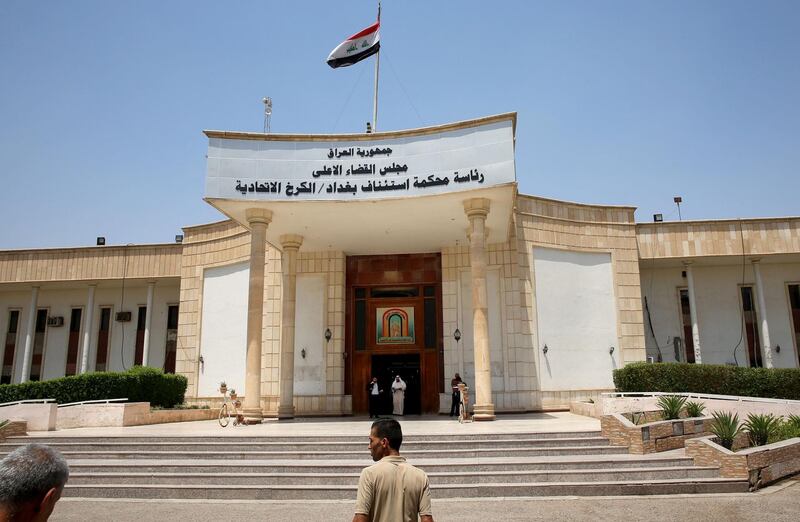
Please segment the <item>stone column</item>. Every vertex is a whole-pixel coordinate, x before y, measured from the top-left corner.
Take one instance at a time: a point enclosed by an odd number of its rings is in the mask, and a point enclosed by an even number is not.
[[[766,306],[764,294],[763,282],[760,269],[760,259],[751,259],[755,278],[756,294],[758,307],[757,312],[760,321],[761,343],[763,355],[763,359],[764,367],[773,369],[771,344],[770,340]]]
[[[151,323],[154,292],[155,282],[148,282],[145,322],[144,340],[143,343],[143,355],[142,366],[149,366],[149,351],[151,327]]]
[[[692,326],[692,335],[694,351],[695,363],[698,364],[702,363],[701,356],[700,336],[699,331],[695,293],[692,264],[689,260],[683,263],[686,274],[688,287],[688,294],[690,309],[690,314]]]
[[[84,332],[83,336],[81,360],[80,373],[82,374],[88,372],[88,364],[91,339],[93,322],[94,304],[95,293],[97,285],[91,283],[88,287],[88,293],[86,309],[86,319],[84,325]]]
[[[20,379],[21,383],[27,382],[30,378],[33,345],[35,333],[35,328],[37,315],[39,286],[32,286],[31,298],[29,306],[29,315],[24,346],[22,372]]]
[[[490,201],[485,198],[472,198],[464,202],[464,209],[470,223],[469,231],[472,290],[473,325],[475,381],[475,390],[474,421],[495,420],[494,406],[492,402],[491,377],[491,368],[488,325],[488,302],[486,272],[487,263],[485,222],[490,206]]]
[[[261,390],[262,342],[265,258],[266,250],[266,230],[272,218],[272,212],[266,209],[252,208],[246,210],[246,217],[250,227],[251,236],[249,274],[246,363],[245,394],[243,405],[243,413],[249,422],[259,422],[264,418],[260,404]]]
[[[282,303],[281,326],[280,381],[280,395],[278,413],[278,419],[289,419],[294,417],[293,395],[294,379],[294,355],[297,263],[298,252],[303,240],[303,236],[292,234],[287,234],[280,237],[280,241],[283,249],[281,258],[282,268]]]

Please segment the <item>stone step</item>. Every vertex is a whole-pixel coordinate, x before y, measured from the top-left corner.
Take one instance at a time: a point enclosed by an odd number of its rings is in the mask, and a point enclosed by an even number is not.
[[[233,441],[213,442],[191,441],[172,442],[156,441],[121,442],[110,440],[93,442],[60,440],[46,443],[50,446],[62,452],[79,451],[108,452],[131,452],[152,451],[165,452],[182,451],[205,452],[225,452],[231,449],[250,452],[257,451],[292,451],[296,452],[315,451],[365,451],[367,447],[367,438],[362,441],[339,442],[323,441],[299,442],[251,441],[245,442]],[[404,452],[422,450],[456,449],[460,450],[489,448],[531,448],[589,446],[605,446],[609,444],[608,440],[601,437],[582,437],[578,438],[556,438],[552,439],[540,438],[500,438],[481,441],[454,441],[445,439],[424,441],[403,441],[402,448]],[[9,452],[24,443],[20,441],[0,443],[0,452]]]
[[[143,442],[147,441],[181,443],[181,442],[220,443],[301,442],[354,442],[354,436],[345,435],[309,435],[287,436],[261,435],[257,436],[239,435],[246,431],[247,427],[230,429],[230,427],[219,430],[232,435],[208,436],[155,436],[151,435],[135,436],[112,436],[102,437],[73,435],[67,431],[60,435],[46,435],[16,436],[7,438],[6,442],[24,444],[35,442],[45,444],[64,442],[83,442],[92,443],[115,442]],[[403,444],[429,441],[484,441],[500,439],[556,439],[601,438],[601,431],[572,432],[500,433],[449,433],[418,435],[405,435]],[[368,425],[366,421],[364,435],[355,438],[359,440],[367,441]]]
[[[718,467],[705,467],[684,466],[646,468],[534,471],[518,471],[468,472],[453,470],[446,472],[428,472],[431,484],[440,485],[513,482],[569,482],[622,481],[639,482],[644,480],[711,478],[718,477]],[[140,473],[127,472],[71,473],[69,483],[73,485],[112,484],[139,484],[143,483],[167,485],[212,485],[216,484],[269,486],[276,485],[357,485],[360,472],[338,473],[256,473],[228,472],[220,473],[218,469],[216,473]]]
[[[154,450],[132,451],[96,451],[66,450],[61,452],[66,459],[156,459],[160,458],[179,459],[219,459],[223,460],[280,459],[303,460],[340,459],[369,460],[369,455],[365,449],[350,451],[251,451],[240,448],[223,447],[216,451],[158,451]],[[600,446],[565,446],[534,448],[497,448],[417,450],[405,451],[404,447],[402,454],[411,460],[430,457],[449,458],[470,458],[515,456],[519,457],[532,456],[621,454],[628,454],[628,448],[602,445]]]
[[[710,493],[748,492],[748,482],[736,479],[710,478],[672,479],[636,481],[546,482],[473,483],[430,486],[433,498],[460,498],[576,495],[577,496]],[[64,497],[97,498],[188,499],[250,500],[354,500],[356,495],[356,485],[290,485],[280,486],[211,484],[195,485],[156,485],[147,483],[131,484],[109,484],[73,485],[68,483],[63,492]]]
[[[69,461],[71,473],[135,473],[146,474],[169,473],[181,474],[248,473],[342,473],[357,474],[371,462],[367,457],[358,460],[324,461],[262,461],[176,460],[87,460]],[[425,459],[413,460],[411,463],[431,473],[451,474],[458,473],[573,470],[651,468],[688,467],[693,465],[692,458],[651,458],[625,455],[584,456],[580,458],[546,457],[537,458]]]

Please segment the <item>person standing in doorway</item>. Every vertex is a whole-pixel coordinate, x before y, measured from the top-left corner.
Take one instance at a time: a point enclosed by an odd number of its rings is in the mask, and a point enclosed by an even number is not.
[[[407,386],[398,374],[391,386],[393,397],[393,415],[404,415],[404,397]]]
[[[458,385],[463,382],[459,374],[460,373],[455,373],[455,377],[451,380],[452,400],[450,413],[450,417],[457,416],[459,415],[460,393]]]
[[[369,437],[369,450],[375,464],[364,469],[359,477],[355,514],[352,522],[415,522],[419,519],[423,522],[433,522],[429,484],[428,478],[425,472],[407,463],[405,458],[400,456],[399,451],[402,441],[402,431],[399,422],[393,419],[381,419],[372,424]]]
[[[376,377],[373,377],[371,381],[367,386],[367,390],[369,402],[369,410],[370,418],[378,418],[379,408],[379,403],[380,393],[384,390],[381,390],[378,381]]]

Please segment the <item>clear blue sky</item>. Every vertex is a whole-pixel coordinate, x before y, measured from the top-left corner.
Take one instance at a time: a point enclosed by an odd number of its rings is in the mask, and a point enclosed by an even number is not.
[[[511,111],[518,111],[516,162],[520,192],[579,202],[638,206],[637,219],[648,222],[655,211],[677,220],[672,197],[681,194],[683,219],[800,215],[800,1],[629,1],[443,2],[387,0],[383,2],[379,129],[404,129]],[[202,201],[207,141],[201,129],[261,131],[263,95],[274,99],[273,131],[307,133],[360,132],[372,113],[373,60],[333,71],[324,59],[341,40],[373,22],[377,2],[357,0],[346,2],[79,1],[1,0],[0,13],[0,248],[90,245],[101,234],[112,244],[170,242],[182,226],[219,220],[222,216]]]

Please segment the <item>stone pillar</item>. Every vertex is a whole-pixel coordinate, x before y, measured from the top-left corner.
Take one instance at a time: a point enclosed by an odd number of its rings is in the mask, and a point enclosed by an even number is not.
[[[264,283],[266,244],[266,230],[272,218],[272,212],[266,209],[252,208],[246,210],[246,217],[250,227],[251,236],[249,274],[246,363],[245,394],[242,412],[249,422],[259,422],[263,419],[263,415],[260,402],[261,396],[262,336],[263,321]]]
[[[84,325],[84,330],[82,347],[80,373],[82,374],[88,372],[88,364],[91,340],[93,322],[94,304],[95,293],[97,285],[91,283],[88,287],[88,293],[86,309],[86,319]]]
[[[29,315],[24,346],[22,372],[20,379],[21,383],[27,382],[30,378],[33,345],[35,332],[36,319],[37,315],[39,286],[32,286],[31,298],[29,306]]]
[[[280,377],[280,394],[278,412],[278,419],[289,419],[294,417],[293,395],[294,379],[294,355],[297,263],[298,252],[303,240],[303,236],[292,234],[287,234],[280,237],[280,241],[283,249],[281,258],[282,268],[282,299],[281,328]]]
[[[761,345],[762,347],[764,368],[773,368],[772,357],[772,351],[769,333],[769,328],[767,316],[767,312],[764,294],[764,287],[760,269],[760,259],[752,259],[752,263],[755,279],[756,293],[758,308],[757,312],[760,319]]]
[[[472,290],[473,325],[475,381],[475,390],[474,421],[495,420],[494,406],[492,402],[491,377],[491,368],[488,325],[488,302],[486,272],[487,263],[485,222],[490,206],[490,201],[485,198],[472,198],[464,202],[464,209],[470,223],[469,231]]]
[[[143,353],[142,366],[149,366],[149,351],[151,327],[151,323],[153,303],[155,282],[148,282],[145,322],[144,340],[143,343]]]
[[[684,264],[687,279],[688,289],[688,294],[690,309],[690,314],[692,326],[692,335],[694,351],[695,363],[698,364],[702,363],[701,352],[700,338],[697,314],[697,307],[696,303],[694,283],[692,267],[692,263],[687,260]]]

